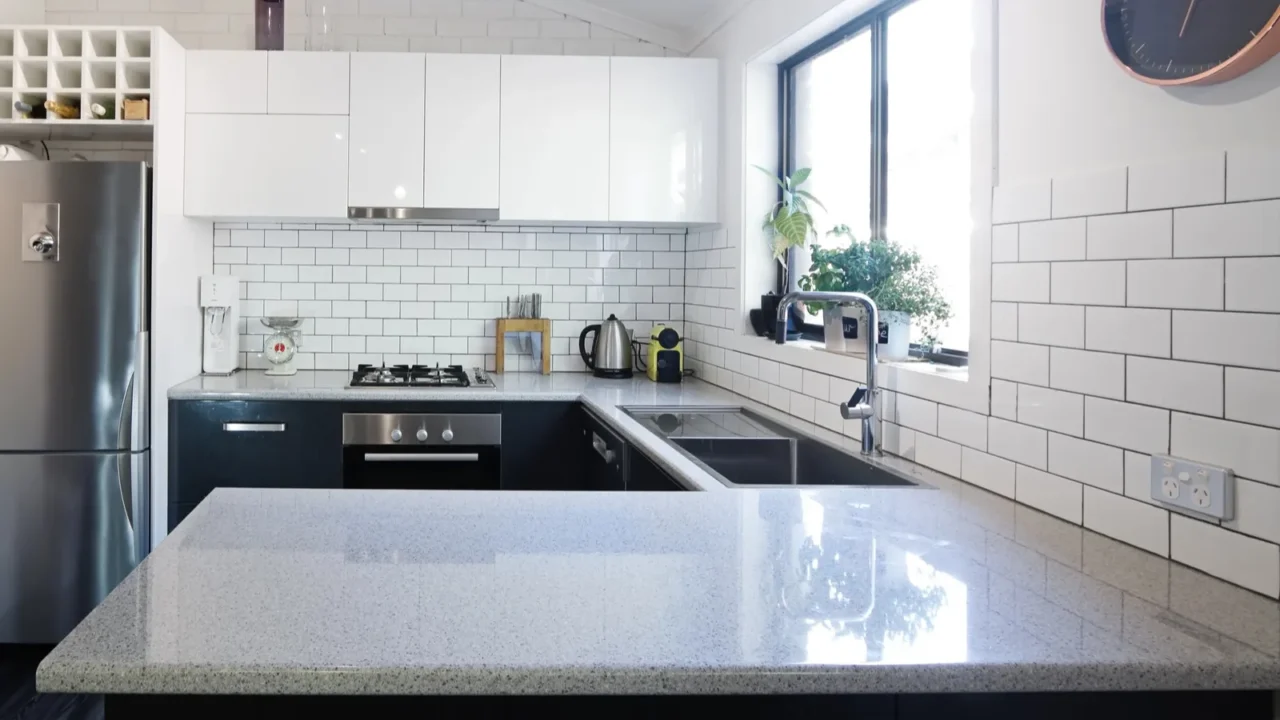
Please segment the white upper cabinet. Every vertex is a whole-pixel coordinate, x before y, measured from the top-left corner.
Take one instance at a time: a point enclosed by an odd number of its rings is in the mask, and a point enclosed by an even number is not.
[[[498,209],[499,205],[501,58],[495,55],[449,54],[426,55],[425,82],[425,151],[424,208]]]
[[[350,160],[349,205],[359,207],[423,207],[424,155],[425,62],[423,54],[370,52],[352,54],[350,58]]]
[[[239,114],[189,114],[186,120],[185,192],[184,213],[189,216],[215,218],[346,218],[347,196],[347,118],[343,116]]]
[[[609,220],[609,109],[610,57],[527,56],[503,56],[502,61],[500,217],[504,220],[603,222]]]
[[[347,115],[349,111],[349,94],[350,54],[334,52],[285,52],[267,52],[267,112],[273,114],[314,115]]]
[[[619,222],[713,223],[717,221],[718,175],[718,62],[711,59],[657,58],[618,58],[611,59],[610,146],[610,221]]]
[[[193,50],[186,54],[186,112],[191,113],[267,113],[267,99],[268,53],[249,51]]]

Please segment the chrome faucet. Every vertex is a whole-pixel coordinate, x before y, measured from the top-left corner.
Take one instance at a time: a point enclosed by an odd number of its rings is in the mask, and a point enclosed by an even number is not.
[[[876,404],[879,397],[876,376],[879,327],[877,306],[870,297],[862,293],[846,292],[791,292],[781,298],[778,307],[776,331],[776,342],[784,345],[786,341],[787,320],[790,307],[798,302],[824,302],[845,305],[857,304],[863,308],[867,317],[867,328],[861,329],[866,338],[866,386],[857,389],[849,401],[840,405],[841,414],[846,420],[862,419],[861,452],[864,456],[876,453]]]

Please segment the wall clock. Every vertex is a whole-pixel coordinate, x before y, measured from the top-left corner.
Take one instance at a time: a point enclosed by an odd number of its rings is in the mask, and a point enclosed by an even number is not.
[[[1280,0],[1102,0],[1102,20],[1104,33],[1113,56],[1135,78],[1154,85],[1167,86],[1212,84],[1235,78],[1257,67],[1280,51],[1280,30],[1275,27],[1280,17]]]

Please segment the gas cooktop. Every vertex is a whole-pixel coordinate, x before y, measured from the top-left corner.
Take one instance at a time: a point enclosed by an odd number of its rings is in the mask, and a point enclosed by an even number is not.
[[[433,366],[411,365],[376,366],[361,364],[353,374],[349,387],[357,388],[370,387],[384,387],[388,388],[407,387],[434,388],[493,388],[494,384],[485,371],[479,368],[465,369],[461,366]]]

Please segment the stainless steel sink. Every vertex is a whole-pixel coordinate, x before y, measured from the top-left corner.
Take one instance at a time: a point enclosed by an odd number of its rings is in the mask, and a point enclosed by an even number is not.
[[[750,410],[739,407],[629,407],[622,409],[647,429],[663,439],[728,487],[834,486],[907,487],[928,487],[891,468],[881,466],[810,435],[769,420]]]

